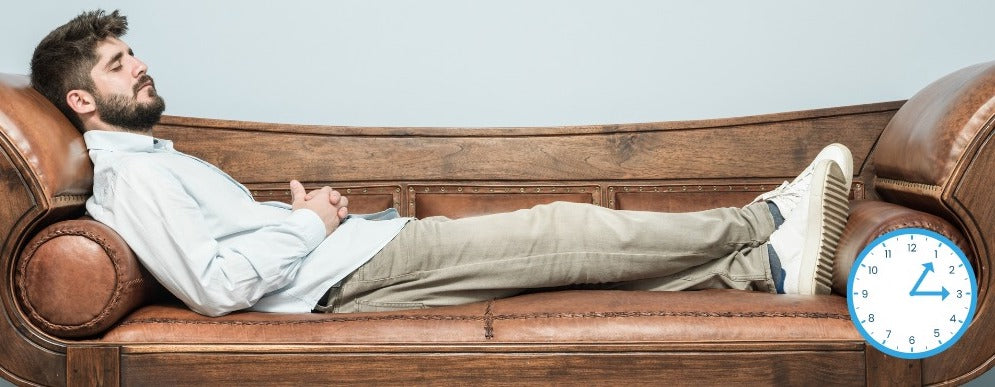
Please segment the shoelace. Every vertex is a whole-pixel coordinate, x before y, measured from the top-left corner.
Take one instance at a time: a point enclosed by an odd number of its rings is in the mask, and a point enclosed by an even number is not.
[[[791,198],[787,200],[777,200],[775,203],[783,213],[791,213],[802,199],[806,196],[806,192],[810,184],[814,169],[808,168],[805,171],[790,183],[786,181],[776,188],[759,196],[757,200],[771,200],[775,198]]]

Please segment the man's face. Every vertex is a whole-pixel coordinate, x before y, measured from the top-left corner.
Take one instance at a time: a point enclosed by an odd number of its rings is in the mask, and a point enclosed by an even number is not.
[[[137,58],[126,44],[117,38],[110,37],[97,44],[98,61],[90,73],[95,88],[94,97],[100,119],[109,124],[121,127],[128,130],[147,133],[159,119],[165,108],[164,100],[157,94],[153,79],[147,75],[147,66]]]

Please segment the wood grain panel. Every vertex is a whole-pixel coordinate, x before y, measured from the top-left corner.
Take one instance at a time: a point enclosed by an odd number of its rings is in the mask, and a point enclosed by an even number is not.
[[[865,350],[867,373],[867,386],[871,387],[882,386],[920,386],[923,384],[922,379],[922,364],[921,360],[907,360],[889,356],[879,351],[872,346],[868,345]]]
[[[632,353],[509,353],[333,354],[250,354],[219,356],[208,354],[172,353],[137,355],[123,355],[122,384],[130,385],[256,385],[260,383],[294,385],[339,385],[343,384],[384,385],[440,384],[445,385],[526,385],[549,384],[594,385],[636,384],[753,385],[863,385],[865,376],[862,352],[786,352],[773,350],[768,352],[687,352],[665,353],[644,352]]]
[[[469,185],[451,186],[429,186],[415,185],[408,188],[408,212],[418,218],[433,216],[445,216],[452,219],[511,211],[528,208],[557,201],[565,201],[601,205],[601,191],[599,186],[571,186],[529,185],[507,186],[473,186]]]
[[[398,128],[393,131],[383,128],[309,127],[307,132],[295,132],[293,127],[275,126],[269,130],[209,126],[195,120],[167,121],[156,127],[156,135],[175,140],[177,149],[193,154],[217,165],[243,183],[264,182],[282,182],[294,178],[304,181],[421,181],[582,180],[777,177],[795,176],[827,143],[842,142],[853,150],[856,165],[861,166],[881,129],[894,113],[893,106],[850,107],[852,114],[802,117],[797,114],[785,114],[789,119],[758,123],[753,119],[734,119],[691,122],[641,124],[625,129],[617,125],[594,127],[535,128],[517,131],[492,129],[443,131],[438,128]]]
[[[120,385],[119,376],[120,372],[119,355],[120,351],[119,347],[102,346],[98,347],[86,347],[70,346],[67,350],[67,360],[69,371],[67,375],[67,386],[97,386],[114,387]]]

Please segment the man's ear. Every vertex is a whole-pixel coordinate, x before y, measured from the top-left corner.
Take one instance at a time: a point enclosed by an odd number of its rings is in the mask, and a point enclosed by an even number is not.
[[[85,114],[94,112],[96,109],[95,101],[92,94],[84,90],[75,89],[68,92],[66,96],[67,105],[78,114]]]

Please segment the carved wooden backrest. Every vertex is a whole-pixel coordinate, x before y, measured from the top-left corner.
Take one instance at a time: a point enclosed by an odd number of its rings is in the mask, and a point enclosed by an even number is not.
[[[268,124],[165,116],[154,131],[157,136],[174,140],[176,148],[219,166],[249,188],[259,200],[289,200],[286,180],[298,179],[310,187],[330,185],[346,193],[355,212],[369,212],[393,205],[404,215],[421,217],[439,215],[454,217],[517,209],[554,200],[585,202],[618,209],[669,211],[692,211],[724,206],[741,206],[785,179],[791,180],[826,143],[843,142],[854,151],[858,175],[878,135],[901,102],[727,119],[611,125],[528,128],[385,128]],[[853,197],[864,198],[865,181],[856,179]]]

